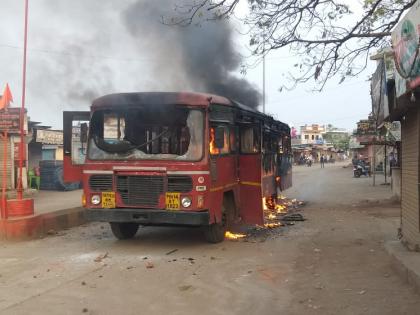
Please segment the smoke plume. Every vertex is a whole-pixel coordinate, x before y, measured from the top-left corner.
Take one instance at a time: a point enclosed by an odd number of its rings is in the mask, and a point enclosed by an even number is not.
[[[235,46],[235,33],[231,24],[227,21],[203,23],[202,27],[193,25],[186,27],[162,25],[161,16],[169,18],[178,15],[173,9],[175,4],[193,0],[71,0],[38,0],[29,2],[29,20],[26,104],[31,118],[61,129],[62,110],[88,110],[93,99],[102,95],[121,92],[156,91],[193,91],[220,94],[254,107],[259,103],[260,95],[257,89],[239,76],[235,76],[241,64],[241,56]],[[4,16],[0,21],[2,36],[0,62],[2,73],[1,87],[9,82],[17,107],[21,96],[23,17],[23,2],[14,0],[0,0],[0,9]]]
[[[194,25],[183,27],[175,25],[169,26],[162,23],[162,17],[170,18],[178,14],[173,9],[175,4],[180,4],[181,0],[171,0],[149,1],[139,0],[127,8],[122,15],[123,22],[126,26],[129,32],[140,45],[140,53],[153,54],[156,62],[154,66],[154,81],[167,81],[170,88],[181,89],[186,89],[217,94],[233,99],[252,107],[258,107],[261,95],[257,88],[244,79],[236,77],[233,73],[241,67],[242,58],[235,46],[233,26],[227,21],[221,21],[207,22],[200,26]]]

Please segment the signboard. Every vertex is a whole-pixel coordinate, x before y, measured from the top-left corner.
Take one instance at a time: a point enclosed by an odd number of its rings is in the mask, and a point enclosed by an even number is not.
[[[384,59],[381,59],[375,72],[372,77],[371,86],[372,108],[373,115],[376,119],[378,126],[382,125],[385,119],[389,117],[388,95],[387,84],[387,77],[385,61]]]
[[[420,1],[417,1],[402,20],[398,24],[392,33],[392,43],[395,55],[395,63],[396,72],[395,76],[396,92],[396,96],[399,97],[409,92],[420,85],[420,57],[418,53],[420,42],[419,43],[420,25]]]
[[[9,108],[6,110],[0,110],[0,131],[7,131],[10,133],[19,133],[20,127],[19,123],[20,121],[20,108]]]
[[[387,129],[392,140],[393,139],[395,141],[401,141],[401,122],[399,121],[395,121],[391,123],[386,123],[385,126]]]
[[[376,133],[376,123],[372,116],[368,118],[370,119],[364,120],[360,120],[357,124],[357,128],[356,135],[360,136],[361,135],[375,135]]]
[[[42,143],[45,144],[49,144],[62,145],[63,143],[63,133],[62,131],[50,130],[37,130],[36,133],[36,142]]]

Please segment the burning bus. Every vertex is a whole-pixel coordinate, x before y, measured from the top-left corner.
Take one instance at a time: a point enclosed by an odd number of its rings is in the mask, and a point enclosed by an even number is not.
[[[285,124],[242,104],[217,95],[190,93],[128,93],[107,95],[94,100],[89,112],[64,112],[63,118],[64,134],[64,177],[66,181],[83,181],[83,205],[90,220],[109,222],[113,233],[119,239],[133,238],[140,225],[147,226],[179,225],[186,226],[203,226],[207,241],[215,243],[223,241],[227,228],[234,223],[252,224],[264,224],[263,198],[272,198],[292,184],[290,128]]]

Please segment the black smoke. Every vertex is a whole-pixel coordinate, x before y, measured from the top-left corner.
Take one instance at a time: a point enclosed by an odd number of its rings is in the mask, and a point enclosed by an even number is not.
[[[170,82],[169,86],[178,89],[191,89],[195,91],[212,93],[228,97],[255,108],[260,104],[261,94],[257,88],[245,79],[236,77],[233,73],[238,71],[242,62],[242,57],[235,46],[233,25],[227,21],[211,21],[198,25],[192,24],[186,27],[175,25],[166,25],[162,19],[171,21],[171,17],[176,17],[180,14],[174,10],[175,5],[179,5],[182,0],[166,0],[152,1],[138,0],[126,9],[122,15],[123,22],[130,33],[142,48],[140,52],[148,55],[152,54],[155,58],[154,73],[154,80]]]

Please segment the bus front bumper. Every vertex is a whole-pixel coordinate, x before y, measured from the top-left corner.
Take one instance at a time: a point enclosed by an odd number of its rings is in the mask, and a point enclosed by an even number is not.
[[[121,208],[117,208],[115,209],[86,209],[86,217],[88,221],[111,222],[129,222],[138,223],[142,225],[177,225],[200,226],[209,224],[209,215],[208,211],[192,212],[194,211],[175,211],[157,210],[143,209]]]

